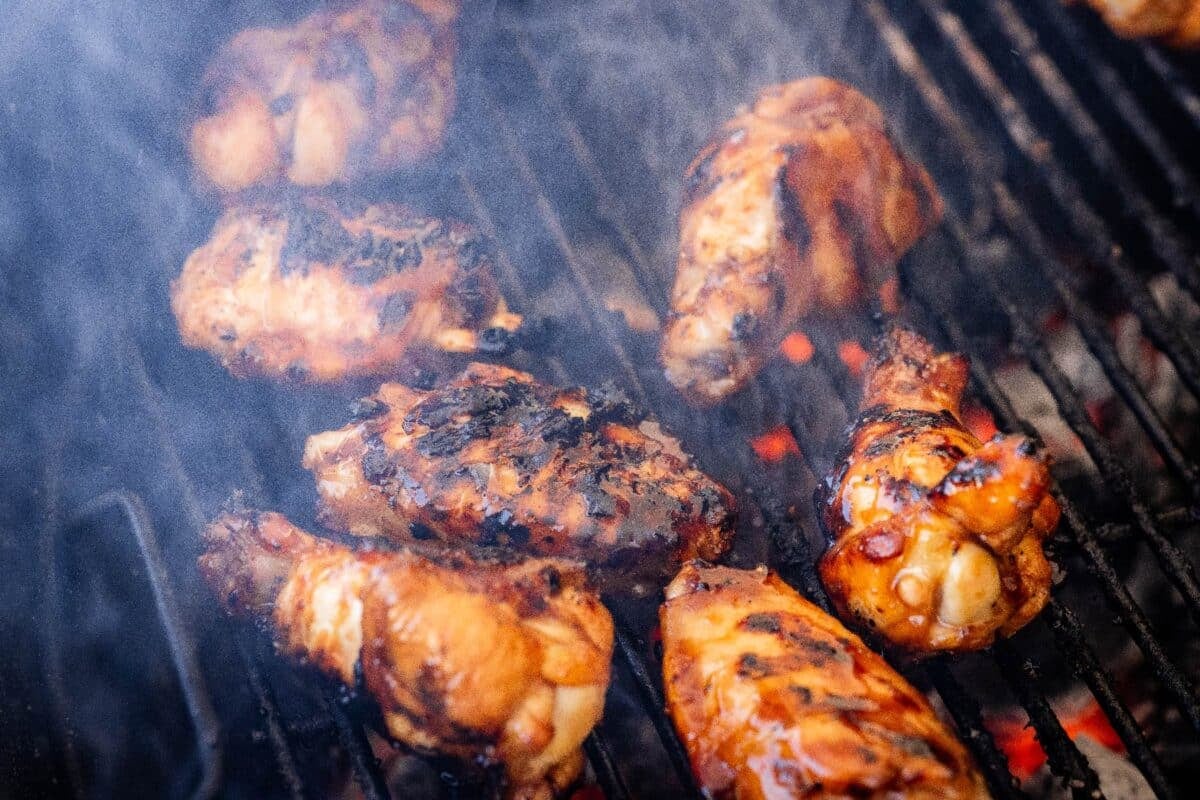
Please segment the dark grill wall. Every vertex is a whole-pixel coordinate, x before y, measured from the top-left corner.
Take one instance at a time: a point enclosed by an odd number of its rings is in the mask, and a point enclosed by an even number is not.
[[[902,268],[912,321],[972,359],[977,394],[1005,430],[1025,429],[995,368],[1012,355],[1034,370],[1081,446],[1079,470],[1060,464],[1065,520],[1054,547],[1065,578],[1041,621],[995,652],[912,670],[912,679],[938,691],[1000,796],[1013,796],[1004,761],[980,727],[981,714],[998,704],[1023,705],[1076,797],[1094,796],[1096,776],[1065,738],[1049,699],[1082,682],[1093,692],[1160,796],[1193,785],[1199,709],[1193,615],[1200,609],[1193,573],[1200,363],[1196,330],[1149,295],[1149,276],[1172,274],[1187,299],[1200,288],[1196,258],[1200,117],[1196,59],[1113,40],[1089,14],[1045,0],[988,0],[770,4],[532,3],[468,8],[459,110],[446,152],[418,172],[365,189],[470,220],[498,239],[505,294],[520,311],[552,319],[544,343],[514,361],[556,382],[596,384],[611,378],[641,397],[712,473],[736,490],[745,508],[736,561],[749,565],[767,557],[819,601],[810,561],[821,541],[807,499],[835,448],[857,388],[834,352],[839,339],[869,336],[871,322],[814,325],[818,356],[805,367],[774,363],[755,386],[721,410],[698,415],[679,403],[658,374],[655,337],[628,332],[602,303],[613,285],[664,314],[671,273],[681,171],[702,139],[761,85],[806,74],[827,73],[858,85],[882,103],[905,147],[929,165],[950,205],[947,223]],[[0,466],[0,566],[3,570],[0,795],[184,795],[217,787],[228,796],[328,796],[339,772],[353,766],[369,794],[384,791],[364,747],[371,706],[272,656],[261,634],[222,622],[193,570],[197,529],[233,489],[311,523],[312,483],[297,465],[303,435],[343,421],[345,402],[366,386],[292,390],[230,379],[207,355],[182,350],[166,302],[168,282],[211,225],[217,208],[189,184],[180,133],[191,90],[208,54],[237,29],[297,15],[285,2],[145,8],[131,2],[14,3],[0,10],[0,377],[5,456]],[[654,652],[645,643],[652,602],[616,607],[624,626],[609,712],[588,756],[609,792],[659,796],[681,792],[680,751],[660,713]],[[1118,448],[1094,425],[1042,328],[1054,312],[1064,312],[1135,424],[1137,447]],[[1185,403],[1157,406],[1116,351],[1106,320],[1128,310],[1175,369]],[[793,430],[803,455],[769,468],[751,455],[746,439],[782,422]],[[446,797],[488,790],[438,777],[452,768],[435,760],[412,775]],[[1134,718],[1135,700],[1156,703],[1165,720]]]

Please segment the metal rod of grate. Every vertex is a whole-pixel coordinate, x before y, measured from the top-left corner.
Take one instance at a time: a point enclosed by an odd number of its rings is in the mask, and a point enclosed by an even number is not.
[[[1098,174],[1110,184],[1126,221],[1143,225],[1162,261],[1173,263],[1173,271],[1186,276],[1190,286],[1196,287],[1195,254],[1177,226],[1150,201],[1110,141],[1113,134],[1099,125],[1050,57],[1039,45],[1036,35],[1009,0],[990,0],[985,6],[995,21],[997,30],[1005,37],[1005,45],[1020,55],[1020,62],[1036,79],[1042,91],[1070,127]],[[1158,155],[1168,163],[1160,166],[1160,174],[1169,179],[1175,176],[1177,197],[1184,198],[1190,190],[1178,185],[1188,174],[1164,145]],[[1113,107],[1121,113],[1120,92],[1110,98]],[[1154,125],[1147,125],[1143,130],[1154,131]],[[1194,202],[1195,194],[1191,191],[1190,197]]]
[[[1022,155],[1029,173],[1041,179],[1055,197],[1057,205],[1078,233],[1077,244],[1110,274],[1125,293],[1160,348],[1182,361],[1194,372],[1197,364],[1196,344],[1167,321],[1144,285],[1144,281],[1130,263],[1108,223],[1086,198],[1086,193],[1037,132],[1038,128],[998,74],[957,15],[945,9],[939,0],[918,0],[917,4],[931,20],[1000,121],[1010,141]],[[1184,288],[1200,301],[1200,277],[1187,255],[1166,242],[1152,241],[1155,257],[1174,274]],[[1140,218],[1133,221],[1147,227],[1148,221]]]
[[[1151,155],[1174,192],[1174,201],[1177,206],[1188,208],[1193,215],[1200,215],[1200,186],[1187,168],[1181,163],[1164,137],[1149,117],[1143,103],[1122,74],[1100,54],[1097,41],[1085,33],[1064,6],[1058,2],[1040,2],[1030,10],[1055,31],[1067,45],[1070,54],[1079,61],[1104,93],[1108,101],[1126,123],[1126,130],[1134,136]],[[1006,17],[1021,10],[1004,0]]]

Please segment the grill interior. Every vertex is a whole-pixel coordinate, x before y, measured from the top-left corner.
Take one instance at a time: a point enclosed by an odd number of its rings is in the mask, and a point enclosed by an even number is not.
[[[498,242],[500,278],[512,307],[546,323],[544,333],[511,362],[557,383],[595,385],[611,378],[653,411],[708,471],[738,495],[743,516],[733,563],[769,562],[813,600],[827,606],[812,565],[822,543],[810,499],[857,401],[854,375],[836,354],[842,341],[867,341],[870,318],[813,323],[813,360],[799,366],[779,358],[726,407],[699,413],[681,403],[659,373],[656,335],[633,332],[606,306],[615,291],[664,317],[674,261],[676,205],[683,168],[703,138],[761,85],[806,74],[827,74],[852,83],[880,102],[904,148],[926,164],[947,199],[946,222],[900,265],[907,315],[921,330],[971,358],[974,395],[1004,430],[1036,434],[998,367],[1014,360],[1032,371],[1078,448],[1077,462],[1058,465],[1063,522],[1051,546],[1063,578],[1047,610],[1028,630],[982,654],[903,667],[918,686],[936,691],[999,798],[1023,797],[983,718],[1004,703],[1023,707],[1056,775],[1076,798],[1103,797],[1096,771],[1067,734],[1056,703],[1076,683],[1094,697],[1157,797],[1183,796],[1200,778],[1194,743],[1200,720],[1194,626],[1200,619],[1200,590],[1195,575],[1200,346],[1183,312],[1200,299],[1195,231],[1200,220],[1200,80],[1196,61],[1144,44],[1116,42],[1090,14],[1047,0],[987,0],[670,6],[647,1],[582,8],[536,3],[477,10],[460,65],[461,102],[446,154],[420,172],[367,188],[370,195],[417,199],[427,210],[468,219]],[[17,730],[50,730],[9,750],[14,785],[74,795],[331,796],[345,767],[366,798],[391,796],[367,735],[379,725],[368,701],[273,655],[263,634],[222,620],[194,571],[198,529],[233,489],[311,523],[314,494],[297,458],[305,434],[343,422],[345,404],[368,386],[289,390],[229,378],[205,355],[182,350],[166,302],[167,283],[210,226],[215,207],[190,195],[176,126],[190,85],[215,44],[248,21],[232,15],[215,26],[201,7],[178,28],[193,35],[191,62],[164,67],[155,116],[137,106],[139,86],[119,88],[131,151],[104,140],[81,149],[82,182],[110,179],[86,205],[39,172],[54,161],[38,143],[6,168],[40,197],[33,212],[52,220],[17,242],[17,253],[41,251],[49,266],[29,283],[67,308],[121,309],[123,313],[77,311],[64,334],[50,312],[27,323],[31,342],[46,336],[59,378],[13,372],[28,388],[30,459],[8,466],[39,489],[13,519],[39,520],[36,559],[8,548],[42,613],[42,653],[26,657],[30,709],[7,709]],[[586,744],[591,769],[608,798],[697,795],[681,746],[663,714],[651,599],[614,601],[618,660],[605,720]],[[1085,402],[1046,325],[1057,314],[1077,337],[1134,426],[1137,446],[1116,443]],[[1108,320],[1129,314],[1179,387],[1180,401],[1164,405],[1120,350]],[[408,760],[411,785],[448,798],[487,795],[495,786],[437,759]],[[749,439],[784,424],[800,446],[798,455],[768,464],[754,454]],[[1152,295],[1150,277],[1161,275],[1175,306]],[[111,178],[112,158],[138,165],[129,175]],[[175,21],[152,19],[164,39]]]

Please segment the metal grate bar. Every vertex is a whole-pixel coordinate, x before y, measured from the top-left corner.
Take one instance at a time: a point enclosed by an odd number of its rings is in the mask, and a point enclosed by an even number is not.
[[[598,212],[613,226],[636,266],[634,274],[645,297],[660,311],[666,308],[669,294],[669,289],[656,271],[651,268],[649,258],[633,231],[622,209],[622,205],[608,183],[599,163],[578,127],[567,113],[560,97],[548,75],[538,60],[525,33],[518,30],[515,35],[516,48],[529,67],[542,97],[546,99],[560,125],[576,159],[594,189],[599,205]]]
[[[251,652],[253,645],[244,641],[241,636],[235,635],[236,645],[249,681],[250,686],[257,700],[259,709],[267,729],[268,738],[272,744],[280,776],[293,800],[301,800],[305,799],[304,786],[297,769],[287,737],[280,720],[280,715],[271,688],[263,678],[259,666]]]
[[[1190,88],[1189,82],[1158,48],[1158,45],[1140,42],[1137,46],[1144,61],[1158,76],[1163,84],[1196,127],[1200,128],[1200,96]]]
[[[1111,678],[1084,637],[1080,624],[1071,610],[1052,598],[1045,611],[1059,650],[1069,661],[1075,674],[1086,683],[1124,744],[1131,759],[1140,770],[1155,793],[1162,800],[1171,800],[1175,796],[1164,773],[1162,764],[1146,739],[1131,712],[1115,693]]]
[[[495,244],[497,249],[496,262],[504,276],[504,288],[506,297],[517,300],[518,311],[526,312],[531,306],[530,296],[519,274],[501,243],[500,233],[490,212],[473,182],[464,172],[459,172],[458,179],[460,187],[471,205],[474,220],[485,235]],[[559,359],[555,357],[545,357],[544,360],[557,381],[564,385],[570,383],[569,375]]]
[[[992,649],[1008,685],[1012,687],[1034,726],[1037,738],[1047,756],[1052,772],[1065,778],[1075,800],[1097,800],[1104,796],[1100,789],[1097,775],[1067,734],[1043,694],[1035,688],[1040,678],[1040,672],[1032,660],[1018,655],[1006,641],[1000,639]]]
[[[1084,562],[1090,573],[1100,584],[1111,605],[1117,612],[1121,622],[1152,666],[1155,672],[1195,728],[1200,729],[1200,703],[1180,670],[1170,661],[1158,639],[1149,620],[1125,587],[1103,548],[1092,533],[1071,500],[1056,488],[1051,491],[1061,510],[1064,528],[1086,557]],[[955,321],[939,314],[923,297],[917,294],[917,301],[923,308],[927,317],[941,329],[955,350],[969,357],[971,372],[981,398],[1005,428],[1036,438],[1036,431],[1016,415],[1007,399],[983,365],[983,356]]]
[[[698,798],[703,796],[698,787],[693,776],[686,751],[676,732],[672,723],[664,712],[665,702],[656,682],[639,654],[635,640],[622,624],[615,625],[617,650],[632,675],[645,707],[656,712],[648,714],[665,749],[680,782],[688,796]]]
[[[1127,262],[1121,246],[1113,236],[1104,220],[1087,201],[1078,183],[1055,158],[1043,139],[1037,133],[1037,128],[972,39],[959,17],[944,8],[939,0],[918,0],[919,4],[953,50],[995,112],[1012,142],[1049,188],[1079,236],[1079,242],[1097,263],[1103,264],[1129,298],[1134,309],[1162,340],[1162,348],[1171,347],[1192,367],[1196,366],[1196,352],[1192,341],[1181,337],[1168,325],[1137,274]],[[1186,259],[1161,259],[1189,292],[1200,301],[1200,279]]]
[[[631,793],[618,768],[612,753],[604,737],[594,729],[584,742],[585,753],[595,772],[597,780],[604,793],[605,800],[627,800],[632,797]]]
[[[65,527],[69,529],[78,525],[86,518],[94,517],[108,508],[116,508],[124,515],[135,538],[149,581],[189,715],[194,727],[201,764],[201,779],[193,794],[197,799],[216,795],[221,772],[220,728],[197,657],[196,643],[183,619],[168,577],[152,521],[144,503],[140,497],[126,490],[115,490],[98,496],[74,513]]]
[[[1200,214],[1200,186],[1177,157],[1158,129],[1145,113],[1135,94],[1129,87],[1121,73],[1097,52],[1095,40],[1083,32],[1077,23],[1058,1],[1040,2],[1036,11],[1040,18],[1048,22],[1069,45],[1072,55],[1082,61],[1089,73],[1127,124],[1127,129],[1139,140],[1155,161],[1173,189],[1177,204],[1189,207],[1194,214]]]
[[[1165,263],[1171,263],[1174,272],[1188,276],[1192,290],[1198,290],[1194,254],[1175,225],[1154,207],[1109,142],[1109,137],[1088,111],[1055,64],[1039,46],[1035,35],[1009,0],[991,0],[989,5],[1000,29],[1061,115],[1067,120],[1097,171],[1113,184],[1115,196],[1128,220],[1144,225],[1154,249]],[[1162,149],[1159,154],[1170,160],[1162,172],[1169,179],[1175,175],[1177,196],[1196,203],[1195,185],[1186,177],[1187,173],[1173,158],[1168,150]],[[1155,127],[1147,123],[1140,130],[1155,132]],[[1179,187],[1180,179],[1191,185],[1189,189]]]
[[[597,290],[592,284],[588,271],[584,269],[577,256],[554,207],[548,198],[527,156],[521,148],[502,108],[489,98],[483,102],[495,122],[499,137],[524,183],[532,192],[541,217],[552,235],[556,245],[562,254],[583,296],[584,302],[596,328],[611,349],[630,387],[642,403],[646,402],[648,396],[631,359],[612,329],[599,315],[602,306]]]
[[[340,742],[348,757],[357,783],[366,800],[389,800],[391,794],[377,758],[375,757],[363,726],[351,720],[342,704],[344,697],[337,689],[332,689],[325,694],[324,700],[327,711],[334,721]]]
[[[1006,757],[995,745],[993,738],[983,722],[981,709],[977,701],[965,691],[949,669],[944,659],[940,658],[927,663],[926,669],[939,695],[943,698],[961,736],[973,753],[983,773],[993,797],[999,800],[1027,800],[1028,796],[1018,788],[1010,771]],[[979,745],[986,742],[986,748]]]

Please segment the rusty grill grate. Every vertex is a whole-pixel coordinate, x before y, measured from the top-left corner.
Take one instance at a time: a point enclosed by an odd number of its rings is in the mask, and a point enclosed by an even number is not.
[[[1081,592],[1058,592],[1032,632],[976,657],[1026,711],[1055,773],[1078,799],[1103,797],[1096,771],[1069,737],[1052,703],[1047,665],[1064,664],[1094,697],[1157,797],[1179,797],[1183,787],[1118,686],[1110,639],[1098,642],[1085,594],[1098,590],[1158,684],[1145,689],[1174,708],[1190,736],[1200,730],[1195,671],[1165,633],[1200,622],[1200,588],[1184,545],[1200,494],[1195,438],[1182,437],[1119,353],[1105,316],[1115,309],[1135,315],[1142,333],[1168,361],[1185,392],[1200,399],[1200,353],[1194,332],[1167,313],[1147,288],[1147,275],[1169,274],[1183,293],[1199,300],[1200,153],[1185,146],[1200,137],[1200,86],[1195,65],[1145,44],[1115,43],[1090,16],[1052,0],[859,0],[844,7],[802,3],[763,12],[786,23],[769,41],[749,43],[715,10],[664,8],[646,1],[630,16],[672,31],[714,74],[704,79],[743,87],[743,69],[766,51],[779,78],[819,70],[854,83],[881,101],[905,148],[929,165],[947,196],[947,222],[901,266],[902,290],[923,328],[970,357],[975,394],[1004,430],[1038,433],[1013,405],[995,368],[1003,344],[1037,375],[1093,469],[1056,492],[1064,517],[1054,548]],[[634,119],[603,120],[568,80],[588,64],[562,69],[573,42],[587,34],[567,11],[499,9],[488,45],[470,57],[461,107],[475,116],[446,160],[458,169],[434,179],[438,192],[499,243],[498,264],[512,306],[532,316],[549,304],[576,311],[577,330],[560,332],[530,364],[560,383],[594,383],[611,376],[655,412],[707,469],[746,497],[749,534],[736,558],[748,564],[764,556],[813,600],[828,607],[813,567],[816,530],[807,499],[855,402],[853,376],[834,355],[837,341],[870,333],[845,322],[813,327],[814,359],[809,365],[774,364],[730,407],[700,414],[677,403],[659,375],[653,338],[629,331],[604,307],[608,289],[619,284],[662,317],[668,307],[671,210],[645,220],[644,210],[670,197],[688,152],[657,152],[631,135],[615,144],[609,133]],[[112,454],[115,481],[135,474],[131,492],[107,493],[68,519],[58,510],[72,492],[74,450],[104,441],[81,422],[66,423],[48,439],[42,562],[48,576],[61,571],[64,545],[106,523],[127,530],[153,594],[192,726],[196,796],[208,796],[232,770],[257,770],[259,784],[295,798],[324,794],[311,778],[313,755],[344,760],[367,799],[390,796],[368,740],[370,704],[319,679],[291,679],[250,630],[228,637],[189,569],[205,514],[232,487],[243,487],[285,509],[303,507],[298,466],[285,460],[305,425],[340,400],[315,390],[297,399],[232,383],[197,397],[186,373],[201,363],[131,333],[113,344],[113,361],[75,379],[62,406],[83,409],[91,392],[118,398],[107,413],[141,415],[143,431]],[[1043,310],[1060,307],[1174,485],[1169,502],[1150,495],[1132,463],[1097,424],[1047,341]],[[667,790],[698,796],[683,749],[664,714],[657,659],[647,635],[648,604],[618,606],[617,688],[656,732],[661,758],[675,773],[657,778]],[[935,689],[999,798],[1023,797],[984,721],[986,701],[967,665],[944,657],[906,672],[919,685]],[[609,799],[646,795],[613,720],[607,719],[585,745],[591,767]],[[81,796],[89,769],[71,747],[72,703],[63,641],[51,637],[47,668],[51,701],[67,724],[62,747],[73,789]],[[1120,556],[1143,547],[1175,592],[1174,605],[1147,611]],[[799,444],[800,458],[764,467],[747,441],[776,421],[786,424]],[[248,722],[234,712],[246,699],[213,699],[224,690],[202,665],[230,652],[256,715]],[[232,407],[241,419],[217,443],[222,456],[215,464],[195,435],[225,425]],[[482,791],[436,764],[447,797]],[[700,81],[663,102],[700,104]],[[59,611],[68,588],[53,580],[44,589]],[[541,12],[562,24],[529,24]],[[702,108],[715,126],[722,111]]]

